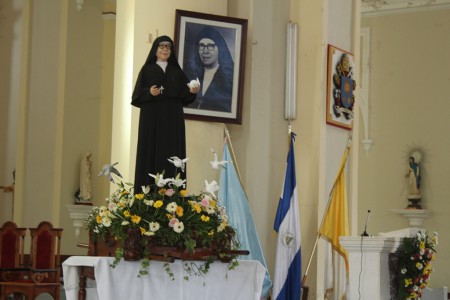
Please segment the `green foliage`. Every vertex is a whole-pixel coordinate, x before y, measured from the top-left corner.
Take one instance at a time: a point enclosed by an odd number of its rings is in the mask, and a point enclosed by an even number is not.
[[[235,233],[235,229],[228,225],[228,219],[224,207],[220,206],[214,194],[206,192],[191,196],[184,188],[184,181],[178,178],[164,179],[161,174],[156,174],[156,183],[150,186],[142,187],[143,193],[134,194],[134,184],[119,182],[117,190],[112,193],[103,206],[93,208],[85,222],[87,229],[91,231],[94,239],[104,238],[106,234],[112,234],[123,246],[117,250],[112,267],[116,266],[124,256],[124,242],[129,236],[130,229],[138,230],[141,234],[140,247],[144,253],[139,277],[146,275],[150,263],[148,259],[149,255],[147,244],[185,249],[191,253],[195,253],[195,248],[213,248],[221,251],[234,250],[239,244]],[[207,272],[211,262],[207,261],[199,270],[202,274]],[[174,279],[169,265],[165,263],[165,268],[169,276]],[[237,256],[230,255],[231,259]]]
[[[435,259],[437,240],[438,235],[436,233],[430,238],[427,233],[423,233],[419,231],[414,238],[404,238],[397,251],[398,257],[398,266],[396,274],[397,294],[397,299],[417,298],[421,297],[422,290],[429,285],[430,276],[433,271],[431,265],[431,261]]]

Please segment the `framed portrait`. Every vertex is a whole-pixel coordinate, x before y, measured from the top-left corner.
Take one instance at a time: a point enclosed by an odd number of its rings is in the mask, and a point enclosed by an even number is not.
[[[354,114],[354,92],[356,85],[354,78],[353,68],[354,64],[354,56],[350,53],[331,45],[328,45],[327,76],[327,92],[326,115],[326,120],[327,124],[339,127],[348,130],[352,129]]]
[[[247,20],[243,19],[193,12],[181,10],[176,10],[175,32],[174,36],[175,48],[179,63],[189,80],[198,80],[200,84],[200,90],[195,101],[184,108],[186,119],[238,124],[242,123],[243,89],[247,31]]]

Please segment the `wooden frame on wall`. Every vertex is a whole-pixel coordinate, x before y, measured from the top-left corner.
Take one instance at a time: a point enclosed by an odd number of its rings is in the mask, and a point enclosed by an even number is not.
[[[326,120],[327,124],[339,127],[347,130],[351,130],[353,125],[354,111],[353,112],[354,102],[354,92],[356,85],[353,72],[354,59],[353,54],[328,44],[327,84]]]
[[[243,89],[247,32],[247,20],[243,19],[207,14],[180,10],[176,10],[175,31],[174,37],[175,49],[179,63],[190,80],[200,79],[201,89],[195,102],[184,108],[186,119],[237,124],[242,124]],[[210,80],[205,79],[205,68],[210,68],[211,56],[214,52],[218,55],[219,65],[214,74],[209,76]]]

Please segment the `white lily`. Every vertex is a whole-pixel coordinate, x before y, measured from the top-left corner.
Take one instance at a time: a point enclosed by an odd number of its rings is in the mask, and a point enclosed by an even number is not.
[[[142,191],[144,194],[148,194],[150,191],[150,186],[141,186]]]
[[[163,174],[159,174],[159,173],[155,175],[149,173],[149,177],[150,176],[155,179],[155,182],[158,187],[162,187],[166,185],[172,179],[165,179],[163,178]]]
[[[215,199],[216,197],[215,192],[219,190],[219,188],[218,183],[214,180],[211,182],[209,184],[207,180],[205,180],[205,188],[206,192],[210,193]]]
[[[185,187],[186,179],[181,179],[179,175],[179,174],[175,177],[177,178],[172,178],[171,181],[171,186],[172,184],[179,188],[180,186]]]

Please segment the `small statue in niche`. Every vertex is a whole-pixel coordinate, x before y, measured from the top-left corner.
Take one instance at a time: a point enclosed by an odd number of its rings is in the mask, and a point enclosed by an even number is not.
[[[421,155],[417,152],[413,152],[409,158],[408,171],[406,175],[408,179],[408,197],[409,203],[408,208],[413,208],[420,209],[422,208],[420,204],[421,198],[421,194],[420,190],[421,184],[421,179],[420,166],[419,164]]]
[[[90,204],[92,199],[91,177],[92,171],[92,159],[91,161],[92,153],[87,153],[82,159],[80,165],[80,186],[78,190],[75,195],[78,204]]]

